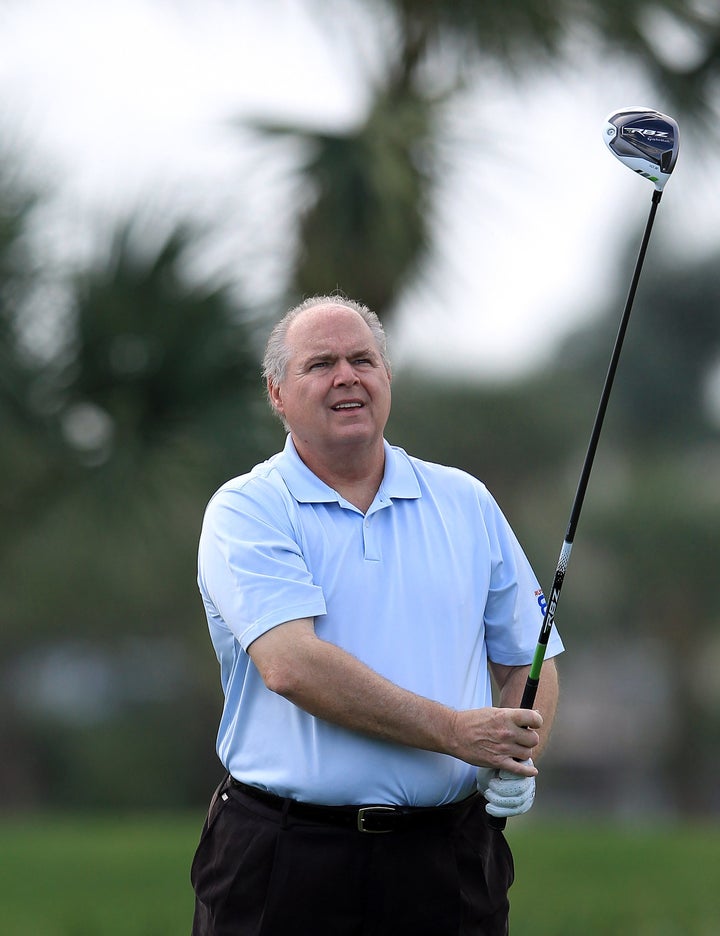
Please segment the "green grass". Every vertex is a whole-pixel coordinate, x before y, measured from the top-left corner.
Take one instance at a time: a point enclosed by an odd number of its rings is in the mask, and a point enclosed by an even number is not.
[[[511,933],[517,936],[713,936],[720,932],[720,827],[711,824],[701,827],[662,825],[634,828],[602,823],[553,823],[526,818],[509,823],[507,832],[515,854],[517,879],[512,889]],[[202,819],[200,814],[190,817],[157,816],[152,818],[37,817],[0,821],[0,932],[5,936],[184,936],[189,933],[192,908],[189,867]]]
[[[586,936],[591,933],[606,936],[716,936],[720,931],[720,826],[711,822],[703,826],[660,824],[652,826],[624,826],[606,823],[536,824],[529,818],[508,824],[508,838],[515,854],[516,882],[511,891],[512,934],[539,936]]]

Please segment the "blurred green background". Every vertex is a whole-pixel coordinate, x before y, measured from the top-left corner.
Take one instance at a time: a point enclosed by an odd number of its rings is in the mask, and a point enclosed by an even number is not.
[[[492,143],[493,95],[549,75],[564,75],[567,101],[593,61],[630,69],[626,106],[641,90],[679,120],[690,150],[705,167],[717,167],[720,18],[715,3],[668,0],[623,3],[528,0],[477,3],[352,0],[336,5],[328,23],[319,22],[317,1],[274,5],[307,18],[360,87],[358,117],[347,126],[279,119],[274,112],[237,120],[238,146],[257,173],[238,177],[233,204],[274,211],[280,191],[287,234],[276,243],[267,280],[250,288],[263,231],[231,246],[231,267],[216,263],[208,245],[219,231],[203,219],[175,219],[146,200],[91,222],[92,249],[61,262],[48,247],[47,209],[58,181],[32,170],[26,128],[7,125],[0,161],[0,745],[0,837],[11,872],[0,880],[0,903],[11,916],[7,934],[160,934],[183,930],[189,904],[187,869],[208,797],[220,773],[213,746],[221,702],[218,677],[195,584],[195,552],[203,508],[214,488],[282,447],[282,430],[266,410],[258,369],[265,334],[281,313],[303,295],[338,289],[375,307],[393,339],[403,340],[403,309],[421,305],[443,250],[441,196],[451,177],[469,165],[489,199],[497,200],[498,176],[512,190],[512,168]],[[557,620],[568,650],[561,661],[562,703],[532,819],[511,832],[518,854],[517,930],[539,933],[710,933],[720,914],[716,895],[696,885],[718,858],[720,703],[720,596],[716,566],[720,544],[720,239],[692,250],[665,219],[676,178],[672,179],[658,216]],[[396,370],[389,439],[419,456],[465,468],[488,483],[515,528],[544,584],[549,587],[641,232],[652,187],[631,177],[631,188],[603,193],[613,226],[615,267],[590,297],[578,289],[567,315],[580,323],[523,371],[472,380],[461,367],[426,368],[406,350]],[[560,126],[555,150],[536,158],[570,162],[603,145]],[[504,314],[470,293],[464,299],[494,325]],[[100,912],[111,906],[136,908],[115,931]],[[458,116],[472,99],[474,133],[457,133]],[[88,888],[99,898],[97,916],[71,896]],[[444,318],[424,315],[425,328],[442,336]],[[51,914],[38,892],[68,905]],[[553,237],[552,218],[542,218],[537,236]],[[481,215],[472,217],[480,238],[491,236]],[[517,256],[516,281],[524,280],[524,257]],[[157,912],[141,910],[144,891]],[[519,129],[532,147],[533,125]],[[278,84],[293,82],[279,64]]]

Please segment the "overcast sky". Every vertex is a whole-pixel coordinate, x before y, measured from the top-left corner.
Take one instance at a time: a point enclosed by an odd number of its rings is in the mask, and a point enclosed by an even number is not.
[[[308,20],[303,0],[204,0],[203,4],[182,0],[21,0],[8,0],[0,9],[0,117],[34,174],[58,192],[45,224],[47,254],[89,250],[94,219],[135,209],[196,217],[216,230],[215,253],[207,258],[219,266],[240,255],[251,218],[254,250],[267,261],[256,265],[258,278],[272,276],[277,232],[256,222],[274,216],[287,192],[254,150],[245,150],[232,118],[264,115],[324,126],[349,125],[363,113],[362,82],[336,34],[331,46],[327,27]],[[513,374],[550,355],[558,338],[630,285],[619,280],[618,262],[627,259],[628,239],[649,211],[652,186],[625,169],[606,149],[600,135],[606,115],[626,105],[667,107],[635,74],[618,63],[589,58],[582,67],[528,79],[516,85],[488,79],[457,115],[458,133],[475,141],[459,155],[439,209],[440,257],[425,286],[405,298],[391,336],[397,365],[410,363],[489,378]],[[651,249],[680,253],[708,251],[720,241],[720,223],[707,194],[717,191],[719,168],[684,137],[678,166],[665,191]],[[362,22],[345,26],[346,36],[363,37]],[[350,7],[340,0],[330,10]],[[369,33],[365,52],[372,57]]]

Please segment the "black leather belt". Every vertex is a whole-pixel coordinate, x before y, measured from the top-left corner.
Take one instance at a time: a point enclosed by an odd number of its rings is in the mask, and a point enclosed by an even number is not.
[[[296,818],[331,826],[352,829],[366,833],[380,833],[451,825],[468,807],[478,797],[477,793],[459,802],[437,807],[412,807],[381,804],[375,805],[331,806],[309,803],[281,797],[253,786],[247,785],[230,776],[229,782],[231,787],[270,808]]]

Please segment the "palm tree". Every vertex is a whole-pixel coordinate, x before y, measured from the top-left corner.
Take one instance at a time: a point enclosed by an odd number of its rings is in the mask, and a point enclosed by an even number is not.
[[[714,116],[714,85],[720,70],[720,15],[708,5],[689,4],[679,0],[620,0],[550,0],[444,0],[357,0],[356,8],[377,22],[376,45],[382,52],[382,67],[366,67],[368,104],[365,116],[352,130],[331,132],[256,122],[255,128],[273,135],[280,134],[300,142],[307,157],[299,171],[298,187],[305,193],[299,208],[297,246],[289,294],[277,297],[282,308],[300,296],[335,288],[366,299],[381,315],[390,316],[401,291],[420,274],[433,246],[433,206],[453,162],[444,142],[449,111],[462,93],[498,70],[511,78],[572,61],[587,48],[638,65],[682,116],[707,122]],[[324,22],[334,40],[342,33],[343,12],[335,20],[322,4]],[[671,55],[672,37],[682,32],[687,58],[677,62]],[[345,42],[338,66],[354,53],[352,43]],[[308,14],[320,12],[320,4],[307,0]],[[362,59],[362,48],[355,47],[355,59]]]
[[[73,300],[70,333],[54,357],[28,368],[28,388],[23,409],[32,413],[33,387],[43,386],[45,433],[36,437],[36,450],[46,466],[46,495],[37,513],[26,497],[18,496],[14,508],[28,531],[33,516],[47,526],[72,503],[72,525],[85,526],[85,540],[95,539],[91,529],[99,516],[117,554],[125,543],[128,555],[172,554],[179,546],[168,538],[168,524],[191,523],[195,529],[211,487],[260,458],[267,423],[258,404],[260,381],[253,331],[247,315],[224,286],[192,284],[185,275],[184,258],[194,239],[188,230],[174,230],[156,250],[144,243],[132,224],[121,224],[104,260],[70,278],[68,288]],[[86,543],[85,567],[109,559],[105,573],[112,575],[112,556],[104,556],[103,540]],[[57,551],[56,570],[83,544],[80,536],[73,548]],[[137,586],[141,592],[153,574],[138,561]],[[107,590],[109,582],[99,566],[94,580]],[[130,594],[126,577],[118,593]],[[195,549],[189,537],[180,552]],[[80,606],[73,612],[77,623],[83,618]],[[37,498],[37,484],[27,494]]]
[[[242,472],[266,454],[272,423],[260,398],[260,376],[254,329],[247,310],[224,285],[195,283],[187,277],[185,257],[195,238],[189,230],[176,230],[154,248],[131,223],[118,227],[108,252],[90,268],[67,278],[66,291],[71,298],[69,335],[46,357],[24,353],[8,309],[5,318],[0,413],[4,418],[3,465],[14,469],[3,476],[2,511],[3,668],[12,673],[31,655],[40,665],[55,652],[75,665],[87,654],[107,669],[111,660],[144,655],[156,661],[151,671],[114,676],[128,682],[131,699],[140,679],[148,699],[176,666],[176,695],[171,702],[122,704],[98,730],[76,733],[61,722],[46,730],[47,711],[36,721],[5,697],[0,730],[23,735],[23,746],[12,767],[20,792],[31,790],[32,762],[42,755],[49,789],[36,794],[71,800],[79,787],[70,782],[78,768],[96,778],[99,801],[107,803],[126,795],[110,776],[103,776],[98,748],[115,737],[113,759],[137,756],[140,737],[151,751],[157,731],[177,740],[174,756],[190,786],[213,762],[192,757],[192,738],[197,729],[201,745],[212,734],[217,689],[213,668],[191,666],[192,647],[206,648],[201,608],[195,586],[196,542],[203,509],[213,489],[228,477]],[[142,798],[159,795],[162,777],[134,791]],[[137,740],[125,744],[127,731]]]
[[[172,231],[157,248],[143,246],[140,234],[130,223],[118,227],[106,258],[98,266],[75,276],[70,287],[75,298],[72,334],[61,370],[57,374],[58,386],[64,386],[65,419],[79,408],[94,407],[100,420],[91,421],[89,434],[82,436],[82,420],[78,420],[75,442],[87,459],[107,462],[110,467],[149,459],[177,438],[195,434],[202,447],[213,446],[217,458],[218,434],[225,453],[252,442],[252,427],[236,420],[223,425],[222,414],[242,411],[260,381],[255,340],[247,309],[240,307],[225,285],[193,285],[185,272],[185,258],[195,239],[191,231],[182,228]]]

